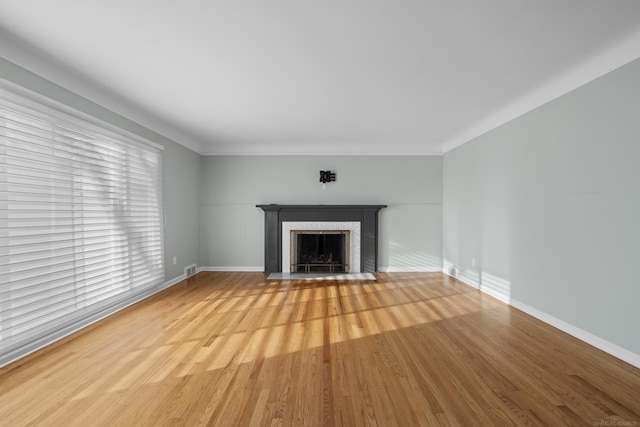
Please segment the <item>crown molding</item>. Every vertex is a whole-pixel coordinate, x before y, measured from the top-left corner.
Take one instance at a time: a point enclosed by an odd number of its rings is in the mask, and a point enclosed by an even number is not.
[[[433,151],[433,147],[425,143],[423,150],[417,143],[409,143],[393,142],[388,144],[378,143],[369,145],[360,143],[334,142],[321,141],[311,144],[273,143],[268,145],[268,150],[265,150],[265,145],[255,143],[234,145],[228,144],[207,145],[200,154],[204,156],[440,156],[444,153],[440,150]]]
[[[160,118],[141,108],[62,63],[55,58],[0,27],[0,49],[3,53],[2,58],[4,63],[0,63],[8,71],[0,75],[7,80],[7,73],[15,77],[7,81],[68,106],[86,114],[81,108],[81,104],[89,103],[97,111],[101,110],[109,115],[114,115],[140,128],[138,133],[155,134],[159,137],[183,146],[200,154],[203,144],[192,136],[180,131]],[[104,117],[98,117],[104,121]]]
[[[519,98],[510,104],[461,131],[457,134],[443,141],[443,154],[478,137],[483,134],[523,115],[590,82],[640,58],[640,28],[610,47],[585,60]]]

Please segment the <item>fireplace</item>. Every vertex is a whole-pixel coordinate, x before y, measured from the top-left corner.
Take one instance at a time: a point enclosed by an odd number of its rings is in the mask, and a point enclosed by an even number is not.
[[[264,244],[265,242],[265,272],[293,272],[314,271],[341,271],[349,273],[372,273],[377,271],[378,212],[387,205],[270,205],[256,205],[265,212]],[[336,263],[337,254],[333,252],[332,265],[314,265],[322,262],[292,262],[295,256],[291,246],[297,246],[297,240],[292,244],[292,231],[302,231],[307,234],[323,233],[329,235],[348,231],[348,249],[343,250],[349,253],[341,255],[341,263]],[[325,252],[323,261],[329,256]]]
[[[281,248],[282,272],[312,272],[323,271],[334,272],[361,273],[361,223],[356,221],[281,221],[281,228],[282,243]],[[321,262],[312,263],[306,262],[295,262],[297,253],[298,235],[322,235],[322,240],[324,253],[323,262],[332,254],[332,264],[344,264],[343,266],[315,265],[300,265],[295,267],[291,264],[321,264]],[[331,248],[331,254],[326,252],[325,243],[334,245],[330,241],[339,240],[339,235],[343,235],[342,240],[343,246],[338,257],[338,251],[336,247]],[[342,262],[336,263],[335,258],[339,258]],[[315,238],[311,236],[307,239]]]
[[[350,271],[350,246],[349,242],[350,238],[350,230],[290,230],[290,273],[328,272],[332,273],[337,272],[345,273]]]

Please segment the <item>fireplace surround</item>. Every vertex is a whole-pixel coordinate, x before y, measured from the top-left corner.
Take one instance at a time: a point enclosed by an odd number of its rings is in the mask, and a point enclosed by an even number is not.
[[[289,272],[286,266],[283,270],[283,265],[288,265],[289,261],[285,258],[283,263],[283,241],[288,238],[283,236],[283,230],[304,223],[336,223],[334,228],[341,227],[340,223],[358,223],[359,242],[354,242],[357,252],[356,262],[351,262],[351,272],[373,273],[377,271],[378,214],[381,209],[388,207],[384,205],[292,205],[262,204],[256,206],[264,211],[265,218],[264,235],[265,272]],[[317,224],[304,226],[309,227],[317,228]]]
[[[292,238],[295,233],[331,233],[340,232],[348,234],[348,245],[346,257],[348,262],[339,264],[350,264],[343,271],[347,273],[361,273],[361,223],[357,221],[281,221],[282,237],[281,253],[282,265],[281,272],[293,272],[297,270],[291,267],[291,259],[295,257],[295,252],[297,248],[293,245]],[[325,270],[319,264],[315,270]],[[304,268],[304,272],[310,272],[311,269]]]

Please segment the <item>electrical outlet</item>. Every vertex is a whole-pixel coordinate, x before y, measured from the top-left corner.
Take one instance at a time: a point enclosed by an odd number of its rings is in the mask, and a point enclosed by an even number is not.
[[[476,263],[476,258],[472,258],[471,261],[471,263],[472,267],[476,267],[477,261]]]
[[[177,256],[174,256],[173,259],[173,265],[176,265],[177,263]]]

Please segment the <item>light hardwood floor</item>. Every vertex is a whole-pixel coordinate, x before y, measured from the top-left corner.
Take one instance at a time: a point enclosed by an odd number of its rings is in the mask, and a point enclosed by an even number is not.
[[[233,426],[268,425],[301,426],[377,426],[632,425],[640,424],[640,371],[476,290],[438,273],[377,273],[378,281],[266,281],[263,273],[202,273],[92,326],[52,346],[0,370],[0,426],[115,426],[210,425]]]

